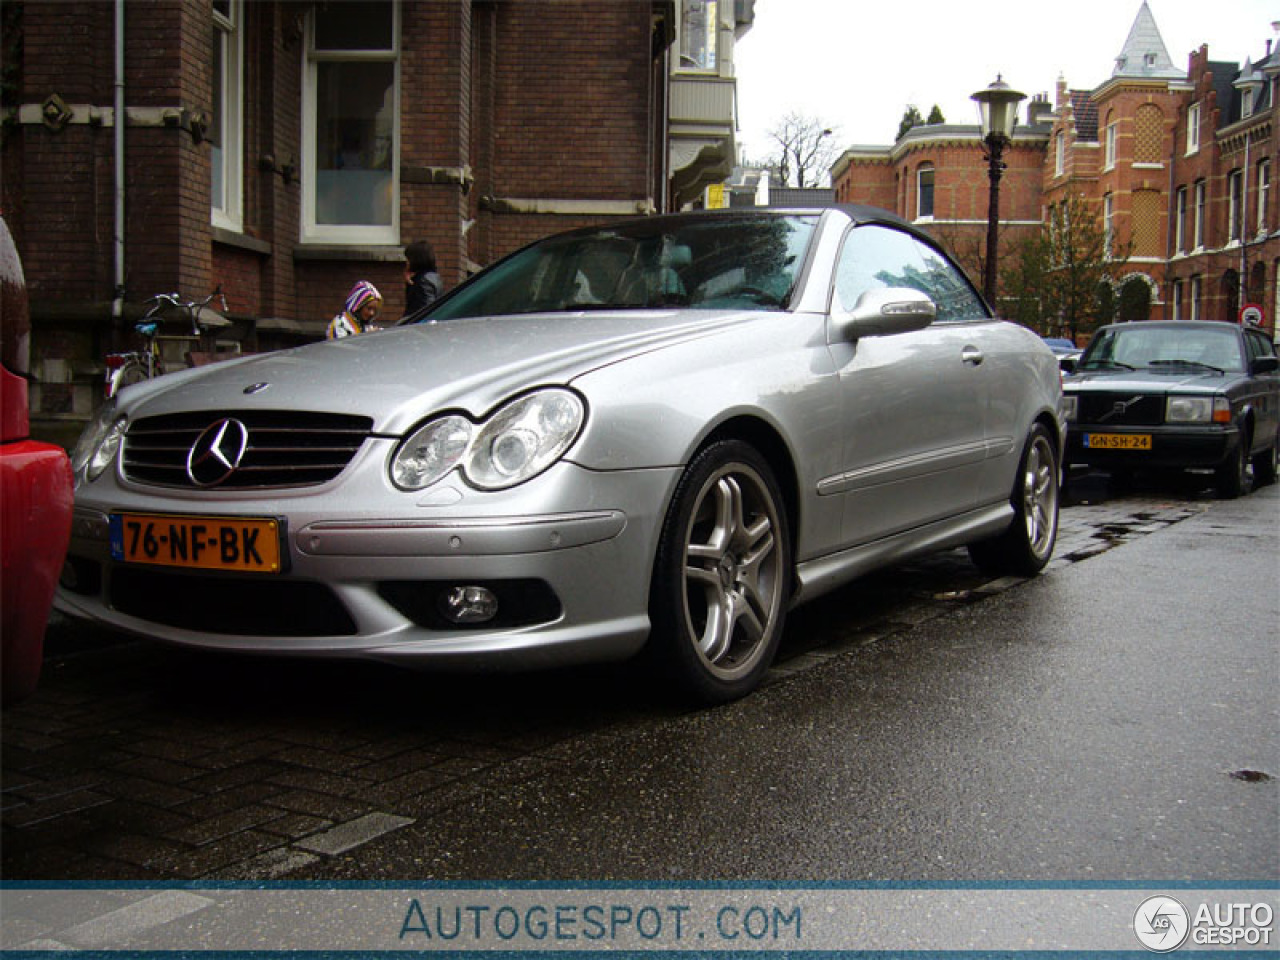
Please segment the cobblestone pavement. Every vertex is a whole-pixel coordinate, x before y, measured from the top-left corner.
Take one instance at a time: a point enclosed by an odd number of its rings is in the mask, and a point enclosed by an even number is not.
[[[0,761],[3,831],[1,872],[5,880],[91,880],[278,879],[477,796],[534,778],[552,777],[592,743],[680,714],[684,708],[661,700],[625,666],[509,676],[438,676],[372,665],[209,656],[105,634],[55,616],[50,627],[44,677],[35,696],[4,711]],[[766,683],[780,683],[817,663],[867,644],[890,642],[896,634],[1022,581],[984,581],[960,549],[869,577],[792,613],[780,658]],[[1072,486],[1055,557],[1043,575],[1211,508],[1212,502],[1189,490],[1144,490],[1113,499],[1086,482]]]

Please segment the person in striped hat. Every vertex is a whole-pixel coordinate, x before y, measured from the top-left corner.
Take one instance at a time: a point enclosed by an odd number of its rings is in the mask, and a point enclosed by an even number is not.
[[[347,296],[343,310],[332,319],[327,330],[327,339],[335,339],[381,329],[372,323],[377,317],[382,307],[382,296],[376,287],[368,281],[358,281]]]

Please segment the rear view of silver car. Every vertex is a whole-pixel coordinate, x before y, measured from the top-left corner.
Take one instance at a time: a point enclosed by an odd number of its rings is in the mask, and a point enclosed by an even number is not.
[[[888,214],[861,207],[821,211],[732,211],[628,220],[551,237],[500,261],[444,298],[421,323],[175,374],[127,389],[99,412],[75,452],[77,499],[75,533],[57,604],[65,612],[173,643],[219,650],[365,658],[442,667],[521,668],[646,656],[663,679],[708,703],[750,692],[774,658],[789,608],[870,570],[928,551],[968,544],[975,561],[994,570],[1032,576],[1048,562],[1055,541],[1063,431],[1058,363],[1036,335],[993,318],[962,273],[925,236]]]

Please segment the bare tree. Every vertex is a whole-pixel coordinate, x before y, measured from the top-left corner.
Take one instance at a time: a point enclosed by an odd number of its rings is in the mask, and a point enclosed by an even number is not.
[[[834,129],[818,119],[793,111],[786,115],[767,132],[777,146],[765,163],[776,174],[781,186],[817,187],[826,177],[839,152]]]

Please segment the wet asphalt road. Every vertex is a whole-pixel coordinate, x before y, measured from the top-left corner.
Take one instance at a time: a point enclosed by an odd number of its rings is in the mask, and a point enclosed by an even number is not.
[[[1088,482],[1073,488],[1055,562],[1035,581],[985,583],[959,550],[874,576],[792,614],[781,661],[762,690],[738,704],[696,712],[666,701],[624,666],[513,677],[435,677],[375,666],[209,657],[103,635],[61,620],[51,627],[46,672],[37,695],[3,714],[3,877],[7,880],[251,879],[670,880],[1275,880],[1280,873],[1280,644],[1280,487],[1233,502],[1213,501],[1191,489],[1141,489],[1118,496]]]
[[[854,649],[731,707],[656,722],[615,741],[599,737],[564,774],[457,806],[445,816],[395,832],[351,857],[320,862],[297,876],[335,878],[647,879],[1008,881],[1237,880],[1280,878],[1280,717],[1280,632],[1280,498],[1274,488],[1249,500],[1215,504],[1204,514],[919,626],[895,639]]]

